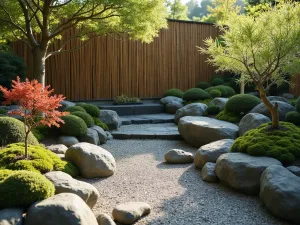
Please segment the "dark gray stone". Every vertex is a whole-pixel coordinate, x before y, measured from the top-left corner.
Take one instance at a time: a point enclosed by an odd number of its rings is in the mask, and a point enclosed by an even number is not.
[[[207,108],[207,105],[200,103],[191,103],[193,104],[189,104],[177,110],[177,111],[174,117],[175,123],[178,124],[180,119],[183,117],[188,116],[203,116]]]
[[[213,105],[215,105],[219,107],[221,111],[222,110],[223,110],[227,101],[228,101],[228,98],[222,98],[218,97],[220,98],[215,98],[208,104]]]
[[[114,130],[119,128],[121,124],[121,121],[118,115],[115,111],[109,110],[101,110],[100,116],[99,119],[108,126],[110,130]]]
[[[290,93],[283,93],[282,96],[283,97],[287,99],[291,99],[295,98],[295,95],[294,95]]]
[[[24,210],[20,208],[8,208],[0,210],[0,225],[22,225],[23,223],[23,216]]]
[[[289,104],[290,104],[288,100],[286,98],[279,96],[268,96],[267,99],[268,97],[269,101],[278,101],[285,102]]]
[[[300,167],[296,166],[290,166],[286,168],[288,169],[288,170],[297,176],[300,177]]]
[[[218,178],[215,173],[215,165],[216,165],[215,163],[207,162],[202,169],[200,174],[201,174],[202,181],[203,179],[204,181],[213,183],[218,182]]]
[[[95,130],[98,134],[99,142],[100,144],[104,144],[106,143],[108,138],[106,133],[101,127],[97,126],[92,126],[94,127],[89,128]]]
[[[77,105],[75,103],[68,101],[64,100],[60,102],[61,105],[58,109],[58,110],[63,111],[65,110],[65,108]]]
[[[186,152],[182,150],[178,149],[173,149],[169,151],[164,155],[164,157],[166,162],[172,164],[179,164],[192,163],[194,159],[193,154],[189,152]]]
[[[171,114],[175,114],[177,110],[183,107],[184,107],[183,103],[177,101],[173,101],[171,102],[166,105],[165,106],[165,112]]]
[[[100,143],[98,132],[96,130],[92,128],[88,128],[87,134],[83,136],[79,137],[80,142],[85,142],[96,145],[99,145]]]
[[[76,137],[72,136],[60,136],[58,139],[57,143],[60,144],[62,144],[68,147],[69,147],[75,144],[79,143],[79,141]]]
[[[181,98],[180,98],[173,96],[169,96],[165,97],[161,99],[160,98],[160,103],[164,105],[166,105],[174,101],[176,102],[183,103],[183,99]]]
[[[257,113],[248,113],[242,118],[239,124],[239,135],[241,136],[245,134],[248,131],[252,129],[254,129],[258,127],[262,124],[269,122],[271,122],[270,118],[261,114]]]

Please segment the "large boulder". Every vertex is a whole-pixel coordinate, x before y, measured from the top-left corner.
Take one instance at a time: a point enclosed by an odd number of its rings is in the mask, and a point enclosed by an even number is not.
[[[219,98],[215,98],[208,104],[213,105],[215,105],[219,107],[220,109],[221,112],[225,107],[226,102],[227,104],[228,98],[224,98],[218,97]]]
[[[121,125],[121,121],[118,115],[115,111],[111,110],[101,110],[100,116],[99,119],[108,126],[109,129],[112,130],[118,129]]]
[[[183,99],[178,97],[172,96],[168,96],[166,97],[165,97],[161,99],[160,98],[160,103],[164,105],[166,105],[172,102],[176,102],[183,103]]]
[[[207,162],[202,169],[200,174],[202,179],[203,180],[207,182],[212,182],[210,183],[218,182],[218,178],[215,173],[215,165],[216,165],[215,163]]]
[[[173,149],[169,151],[164,155],[164,157],[167,163],[173,164],[177,164],[192,163],[194,159],[193,154],[189,152],[186,152],[182,150],[178,149]]]
[[[82,136],[79,138],[80,142],[86,142],[91,144],[98,145],[100,144],[99,136],[97,131],[91,128],[88,128],[87,130],[87,134],[83,136]]]
[[[107,141],[108,137],[106,132],[99,126],[93,126],[89,129],[91,129],[95,130],[98,134],[100,144],[105,144]]]
[[[72,136],[60,136],[57,141],[58,144],[61,144],[66,146],[69,147],[75,144],[79,143],[79,141],[76,137]]]
[[[296,96],[290,93],[283,93],[281,96],[287,99],[294,99],[295,97]]]
[[[256,157],[252,156],[242,153],[227,153],[220,156],[217,160],[215,170],[216,174],[221,181],[222,182],[236,190],[250,195],[256,195],[259,193],[260,183],[260,177],[264,170],[268,167],[272,165],[283,165],[277,160],[272,158],[266,157]]]
[[[260,126],[261,124],[266,123],[271,121],[270,118],[264,115],[257,113],[248,113],[250,114],[246,114],[241,120],[239,124],[239,136],[241,136],[245,134],[248,131],[252,129],[254,129]]]
[[[0,225],[22,225],[23,223],[23,216],[24,210],[20,208],[8,208],[0,210]]]
[[[90,208],[92,208],[96,203],[99,196],[99,193],[97,189],[92,185],[91,184],[74,179],[69,175],[63,172],[59,171],[53,171],[45,174],[46,178],[49,180],[54,184],[55,188],[55,194],[66,193],[72,193],[77,195],[83,199]]]
[[[279,115],[279,119],[282,121],[284,121],[287,113],[291,111],[296,111],[295,107],[294,107],[290,104],[285,102],[279,101],[272,101],[270,102],[274,105],[276,103],[278,104],[279,108],[278,107]],[[270,118],[271,116],[269,111],[264,104],[265,103],[260,103],[260,104],[253,108],[250,112],[251,113],[259,113],[264,115]]]
[[[66,159],[76,165],[79,170],[81,175],[85,178],[107,177],[113,175],[116,169],[116,163],[114,158],[111,153],[104,149],[99,146],[83,142],[84,143],[79,143],[72,146],[66,151],[65,156]]]
[[[215,163],[219,157],[221,155],[229,152],[232,145],[233,145],[234,141],[233,139],[225,139],[217,141],[201,146],[195,155],[194,162],[194,163],[196,167],[201,169],[207,162],[210,162]]]
[[[207,108],[207,105],[200,103],[191,103],[193,104],[189,104],[177,110],[174,119],[177,125],[180,119],[181,118],[187,116],[203,116]]]
[[[300,167],[296,166],[290,166],[286,168],[288,169],[288,170],[297,176],[300,177]]]
[[[116,224],[109,215],[108,215],[104,213],[100,213],[97,217],[97,219],[98,225],[116,225]]]
[[[177,111],[179,109],[183,107],[184,107],[183,103],[177,101],[173,101],[171,102],[166,105],[165,106],[165,112],[171,114],[175,114]]]
[[[274,165],[267,168],[262,174],[260,180],[260,198],[263,203],[270,212],[275,216],[296,224],[300,224],[300,178],[295,175],[285,168],[278,165]]]
[[[289,104],[290,104],[288,100],[286,98],[279,96],[269,96],[267,97],[269,101],[278,101],[285,102]]]
[[[80,197],[74,194],[70,193],[60,193],[62,194],[55,195],[45,200],[36,203],[30,206],[26,216],[25,225],[98,225],[96,218],[91,210]]]
[[[238,126],[231,123],[210,118],[206,117],[196,117],[188,116],[180,119],[178,126],[178,130],[180,134],[187,143],[193,146],[198,147],[216,141],[224,139],[235,139],[238,135]]]

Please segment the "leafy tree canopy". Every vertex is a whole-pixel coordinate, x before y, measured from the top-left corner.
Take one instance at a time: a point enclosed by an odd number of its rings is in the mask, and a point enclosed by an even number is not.
[[[189,20],[188,15],[188,6],[183,4],[181,1],[182,0],[166,0],[165,3],[168,9],[168,18],[172,19],[183,20]]]

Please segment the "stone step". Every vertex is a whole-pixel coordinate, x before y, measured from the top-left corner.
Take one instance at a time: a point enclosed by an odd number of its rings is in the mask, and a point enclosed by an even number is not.
[[[141,124],[150,124],[169,123],[174,123],[174,115],[161,113],[161,114],[140,115],[130,116],[124,116],[120,117],[122,122],[122,125]]]

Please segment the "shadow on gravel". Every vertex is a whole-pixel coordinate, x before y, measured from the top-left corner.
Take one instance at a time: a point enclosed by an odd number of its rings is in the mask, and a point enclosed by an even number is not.
[[[192,164],[193,163],[181,164],[171,164],[164,162],[159,163],[156,167],[159,169],[172,169],[183,168],[187,168],[191,166]]]

